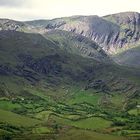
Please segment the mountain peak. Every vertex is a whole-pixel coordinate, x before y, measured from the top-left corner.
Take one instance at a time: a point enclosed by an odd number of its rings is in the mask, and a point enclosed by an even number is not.
[[[122,12],[118,13],[110,14],[103,16],[104,17],[111,16],[120,15],[124,16],[122,15],[126,16],[131,15],[140,14],[139,12],[131,11],[125,11],[127,12]]]

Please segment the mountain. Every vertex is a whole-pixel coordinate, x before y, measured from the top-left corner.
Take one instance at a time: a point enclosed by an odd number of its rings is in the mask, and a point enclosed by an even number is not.
[[[114,23],[119,26],[120,29],[114,41],[113,43],[112,41],[113,46],[115,44],[119,47],[125,50],[127,50],[127,48],[129,48],[135,44],[139,42],[140,36],[139,32],[140,30],[140,14],[135,12],[125,12],[127,13],[122,13],[106,16],[103,18]]]
[[[50,21],[46,21],[46,24],[41,25],[43,26],[38,25],[41,27],[45,27],[47,30],[56,29],[70,31],[75,33],[80,34],[89,38],[93,40],[97,43],[101,45],[103,45],[101,44],[107,45],[107,42],[110,41],[109,35],[110,36],[115,33],[119,30],[119,26],[115,24],[100,17],[96,16],[72,16],[74,17],[67,18],[55,19]],[[36,20],[36,24],[33,24],[38,26],[37,22]],[[38,21],[39,23],[41,22],[39,21]],[[28,23],[31,24],[31,22]]]
[[[121,65],[134,66],[132,62],[137,61],[137,57],[133,56],[133,59],[130,54],[131,53],[127,53],[127,60],[125,56],[125,62],[127,63],[123,63],[123,59],[122,61],[117,61],[120,60],[117,56],[123,55],[127,50],[132,49],[136,47],[139,47],[139,42],[140,34],[139,36],[140,26],[140,14],[136,12],[123,12],[125,13],[120,13],[111,15],[103,16],[105,17],[91,16],[75,16],[50,20],[43,20],[29,21],[22,23],[15,21],[6,19],[4,20],[1,19],[1,25],[2,29],[6,29],[28,32],[33,33],[37,33],[46,34],[50,34],[50,32],[54,32],[60,30],[62,37],[62,30],[64,31],[71,32],[71,34],[77,34],[77,36],[80,36],[88,38],[88,40],[93,41],[92,45],[93,44],[97,43],[99,47],[101,51],[106,53],[108,55],[116,62]],[[80,55],[88,56],[95,58],[95,52],[93,57],[92,53],[93,55],[93,49],[88,49],[91,47],[83,48],[84,54],[83,53],[81,54],[81,49],[77,46],[77,50],[80,49],[79,51]],[[135,67],[140,67],[139,63],[136,63]],[[67,34],[63,32],[65,36]],[[13,26],[8,26],[11,25]],[[68,39],[68,34],[67,37]],[[86,51],[87,53],[84,52]]]
[[[140,36],[139,34],[140,26],[139,28],[140,22],[140,14],[135,12],[124,12],[126,13],[122,13],[110,15],[102,17],[94,16],[72,16],[74,17],[56,19],[48,21],[44,22],[40,21],[27,22],[28,24],[32,24],[35,26],[44,27],[47,29],[57,29],[69,31],[80,34],[89,38],[93,40],[100,45],[110,54],[116,54],[117,49],[125,48],[126,46],[130,45],[139,41]]]
[[[140,34],[139,35],[140,29],[140,14],[136,12],[123,12],[125,13],[120,13],[106,16],[102,17],[94,16],[76,16],[64,18],[62,18],[44,21],[43,20],[33,21],[27,22],[27,24],[33,25],[37,27],[44,28],[48,31],[53,30],[51,29],[63,30],[79,34],[88,38],[94,41],[108,54],[113,58],[115,58],[111,56],[114,56],[124,52],[131,48],[133,49],[134,47],[139,46]],[[127,61],[125,64],[129,64],[129,66],[133,66],[133,64],[129,62],[130,58],[129,60],[124,60]],[[121,61],[117,61],[117,63],[122,64]],[[137,66],[139,67],[139,63]]]
[[[82,79],[86,81],[93,79],[97,77],[103,77],[111,84],[113,76],[114,79],[118,73],[118,79],[120,83],[119,77],[123,76],[118,72],[121,71],[126,71],[119,67],[111,61],[106,62],[98,60],[98,57],[103,59],[108,60],[108,57],[104,56],[104,52],[100,54],[94,50],[95,55],[99,55],[96,60],[92,58],[83,57],[77,53],[68,50],[61,47],[64,47],[59,45],[64,43],[65,48],[70,48],[70,44],[72,49],[76,47],[74,43],[80,43],[75,39],[68,43],[67,42],[66,37],[64,41],[64,36],[60,36],[62,37],[61,42],[59,38],[59,43],[51,39],[54,35],[58,36],[61,32],[58,32],[47,34],[47,38],[39,34],[27,33],[20,32],[14,31],[0,31],[0,42],[1,46],[0,51],[0,74],[3,76],[16,76],[21,77],[25,79],[33,84],[40,81],[42,78],[51,75],[56,77],[53,78],[57,79],[57,77],[69,77],[67,82],[69,83],[72,81],[81,81]],[[112,74],[115,68],[117,69],[116,74]],[[121,86],[120,84],[115,88],[120,88]],[[88,43],[86,39],[82,42]],[[107,78],[108,74],[112,76]],[[87,46],[82,44],[85,47],[89,47]],[[70,34],[69,36],[74,37]],[[93,48],[94,46],[96,44],[93,44]],[[110,86],[111,90],[113,88]],[[64,32],[61,33],[64,35]],[[125,77],[124,75],[124,79],[125,81]],[[132,75],[135,76],[135,74]],[[127,85],[127,79],[126,82]],[[67,31],[66,34],[67,36]],[[129,74],[129,69],[128,72]],[[124,84],[126,83],[121,83]]]
[[[0,30],[7,30],[18,31],[22,31],[20,32],[24,31],[28,31],[28,28],[29,26],[22,22],[17,21],[8,19],[0,19]]]
[[[40,34],[47,39],[47,37],[51,38],[51,42],[52,40],[56,45],[59,41],[61,43],[58,45],[57,46],[62,48],[63,45],[63,49],[69,50],[70,53],[70,50],[74,50],[72,52],[76,53],[83,56],[90,57],[91,57],[100,61],[106,61],[106,62],[110,61],[110,59],[107,55],[102,49],[102,48],[97,45],[96,43],[85,37],[77,34],[76,36],[74,33],[70,33],[65,31],[57,31],[59,30],[47,32],[46,31],[44,28],[36,27],[32,26],[34,25],[28,25],[28,24],[16,21],[7,19],[1,19],[0,22],[1,30],[11,31],[15,31],[29,33],[33,33]],[[69,45],[67,44],[68,42],[69,39]],[[61,38],[59,37],[60,35],[61,37]],[[54,37],[55,35],[55,39]],[[68,45],[65,45],[66,44]],[[72,44],[74,45],[71,45]]]
[[[105,63],[107,63],[111,62],[111,59],[109,57],[101,47],[96,43],[86,37],[83,36],[78,34],[75,34],[71,32],[56,30],[52,30],[42,35],[46,38],[48,38],[55,42],[61,49],[69,52],[72,53],[86,57],[92,58],[96,60],[101,61]]]
[[[119,22],[120,20],[124,21],[129,14],[133,16],[139,13],[122,13],[103,17],[93,16],[76,16],[51,20],[45,20],[22,22],[6,19],[0,19],[0,107],[0,139],[5,140],[9,139],[18,140],[18,139],[29,140],[35,139],[40,140],[50,139],[54,140],[87,139],[91,140],[95,139],[106,140],[118,140],[139,139],[140,119],[139,114],[140,94],[140,74],[138,66],[140,65],[138,60],[139,54],[139,49],[138,40],[135,40],[135,46],[133,46],[133,40],[139,29],[140,28],[136,27],[135,34],[127,43],[122,44],[121,49],[119,46],[122,32],[125,30],[122,29],[132,24]],[[119,34],[116,40],[116,45],[113,41],[119,30]],[[124,45],[130,44],[128,48]],[[122,20],[117,18],[121,16]],[[110,48],[114,48],[114,51]]]

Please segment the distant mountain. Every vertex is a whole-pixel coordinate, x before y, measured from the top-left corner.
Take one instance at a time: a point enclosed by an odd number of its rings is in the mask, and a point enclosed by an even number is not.
[[[19,31],[24,32],[22,31],[27,31],[31,28],[28,27],[30,26],[26,24],[25,23],[13,20],[7,19],[0,19],[0,30],[6,30]]]
[[[55,43],[59,43],[57,46],[72,53],[77,53],[75,54],[81,55],[87,57],[91,57],[97,60],[106,62],[110,61],[108,56],[107,55],[99,45],[93,41],[81,35],[76,34],[67,32],[65,31],[56,30],[52,30],[48,32],[48,31],[41,27],[35,27],[33,23],[33,25],[29,25],[26,23],[16,21],[7,19],[0,19],[0,24],[1,30],[11,31],[15,31],[27,33],[35,33],[40,34],[47,39],[48,38],[49,38]],[[43,23],[45,22],[40,22]]]
[[[38,27],[43,27],[48,30],[56,29],[69,31],[74,33],[82,35],[88,37],[90,39],[91,39],[100,45],[105,45],[104,48],[103,46],[104,50],[106,50],[108,49],[106,45],[107,45],[110,41],[110,36],[111,36],[116,33],[119,29],[119,26],[115,24],[100,17],[96,16],[72,16],[74,17],[65,18],[55,19],[50,21],[46,21],[46,26],[43,22],[42,26],[40,25],[40,21],[36,22],[37,23],[33,25],[36,25]],[[29,22],[30,25],[33,22]],[[33,23],[35,23],[34,21]]]
[[[114,55],[121,53],[127,50],[136,46],[140,43],[140,14],[135,12],[123,12],[125,13],[120,13],[111,15],[103,16],[105,17],[91,16],[75,16],[50,20],[41,20],[25,22],[28,24],[36,27],[43,28],[47,31],[54,30],[63,30],[79,34],[88,38],[96,42],[105,52],[111,56]],[[125,64],[127,64],[132,65],[129,62]],[[116,61],[120,62],[121,65],[121,61]]]
[[[135,47],[139,48],[140,40],[140,14],[135,12],[123,12],[125,13],[120,13],[106,16],[102,17],[94,16],[75,16],[63,18],[59,18],[51,20],[37,20],[33,21],[21,22],[16,21],[7,19],[0,19],[0,30],[8,30],[24,32],[29,33],[38,33],[42,35],[46,38],[50,38],[53,42],[59,43],[59,47],[72,53],[75,53],[86,57],[90,57],[100,61],[100,60],[108,62],[110,58],[119,64],[124,64],[130,66],[140,67],[140,65],[137,61],[138,51],[136,57],[134,53],[132,55],[132,52]],[[120,56],[125,56],[121,59]],[[131,51],[128,50],[131,49]],[[105,59],[108,58],[108,60]]]

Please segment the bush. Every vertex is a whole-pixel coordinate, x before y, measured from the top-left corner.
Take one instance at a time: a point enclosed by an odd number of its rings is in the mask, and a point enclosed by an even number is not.
[[[0,136],[0,140],[12,140],[12,137],[9,135],[5,135],[7,134]]]
[[[125,126],[127,124],[125,122],[119,121],[114,121],[112,125],[113,126]]]

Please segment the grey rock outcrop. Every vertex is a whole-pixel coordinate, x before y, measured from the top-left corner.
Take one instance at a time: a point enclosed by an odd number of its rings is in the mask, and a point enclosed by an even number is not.
[[[96,42],[99,45],[109,54],[116,54],[122,51],[132,47],[135,44],[139,42],[140,38],[140,14],[136,12],[123,12],[125,13],[120,13],[106,16],[102,17],[94,16],[75,16],[67,18],[63,18],[55,19],[49,21],[47,20],[43,22],[37,21],[33,21],[33,25],[37,27],[41,27],[46,29],[47,30],[57,29],[58,30],[63,30],[80,34],[89,38]],[[28,24],[32,24],[32,22],[28,22]],[[41,26],[41,22],[43,23]]]

